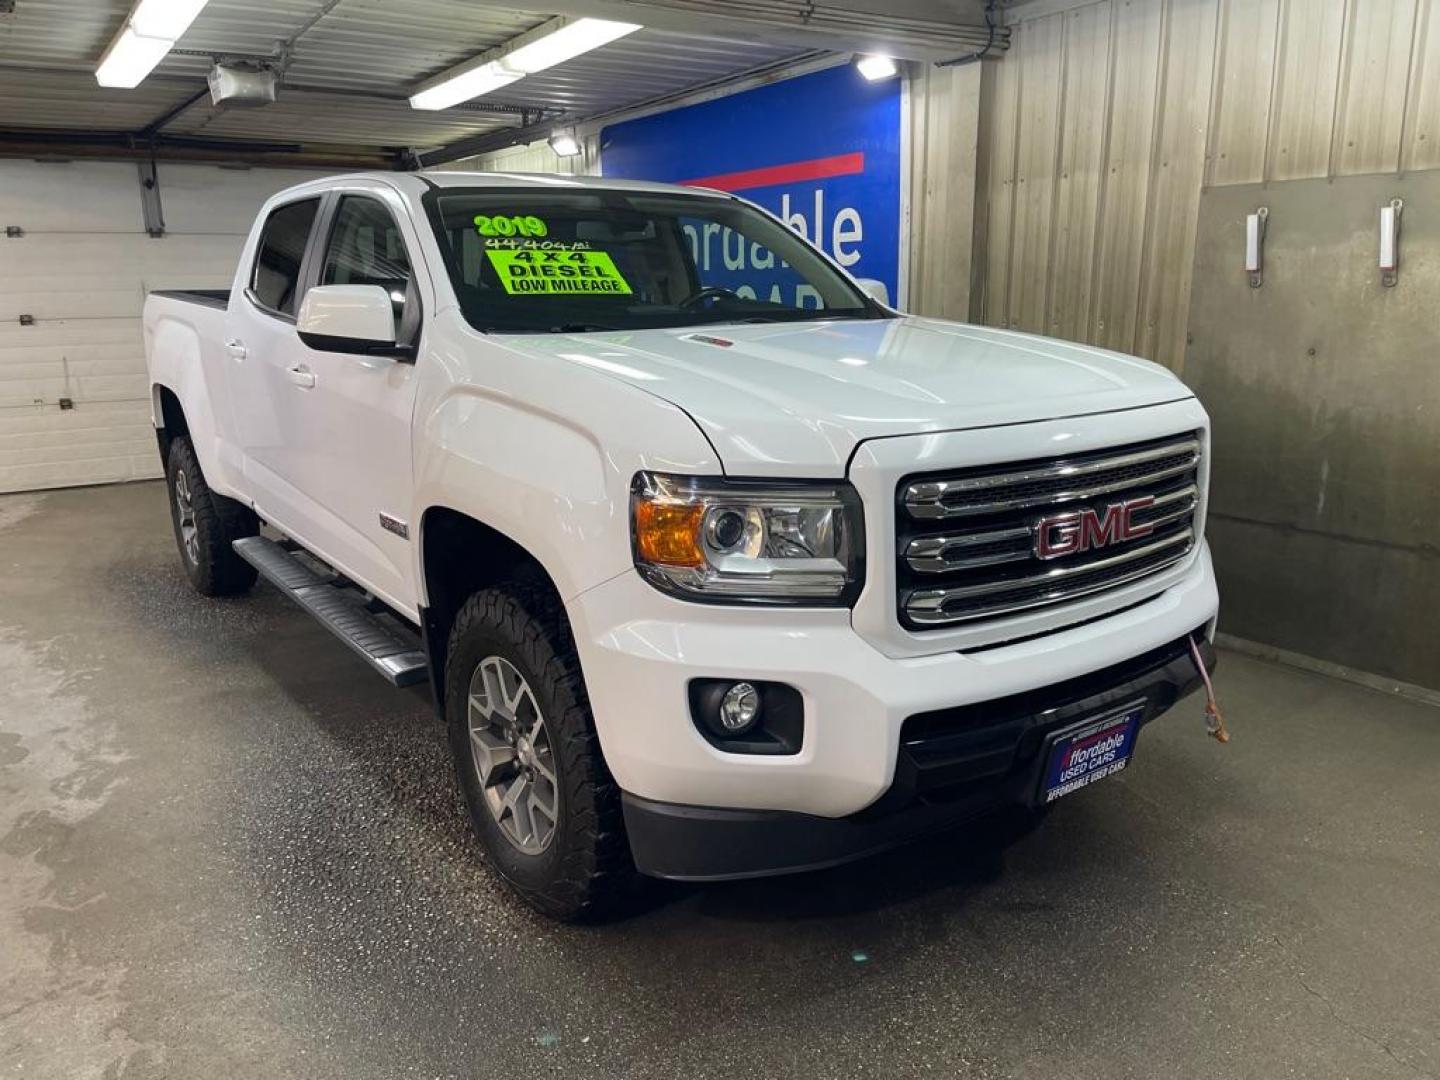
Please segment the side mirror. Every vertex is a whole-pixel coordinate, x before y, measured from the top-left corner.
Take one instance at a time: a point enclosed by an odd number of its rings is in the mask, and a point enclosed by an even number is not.
[[[379,285],[326,285],[311,287],[305,294],[297,320],[299,338],[309,347],[316,350],[379,356],[408,356],[413,350],[397,344],[394,306],[388,291]]]
[[[890,303],[888,293],[888,289],[885,283],[876,279],[860,278],[855,281],[865,294],[882,305],[889,307]]]

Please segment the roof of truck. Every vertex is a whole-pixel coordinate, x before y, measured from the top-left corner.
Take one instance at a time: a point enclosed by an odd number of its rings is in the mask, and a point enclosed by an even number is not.
[[[696,191],[693,187],[631,179],[505,172],[481,172],[454,170],[424,170],[413,174],[442,187],[482,187],[493,186],[504,187],[527,186],[554,188],[585,188],[683,193]]]
[[[681,194],[728,194],[700,186],[676,185],[629,179],[508,172],[490,172],[451,170],[425,170],[415,172],[358,173],[332,175],[298,184],[281,193],[322,190],[344,181],[382,182],[398,188],[417,191],[416,186],[406,182],[417,178],[433,188],[524,188],[613,190]]]
[[[425,171],[415,172],[353,173],[321,177],[297,184],[276,193],[265,204],[267,209],[293,198],[317,195],[347,182],[382,183],[410,197],[418,198],[428,190],[479,188],[510,189],[532,187],[537,189],[604,190],[710,196],[736,197],[727,192],[709,187],[657,183],[647,181],[589,176],[448,170]]]

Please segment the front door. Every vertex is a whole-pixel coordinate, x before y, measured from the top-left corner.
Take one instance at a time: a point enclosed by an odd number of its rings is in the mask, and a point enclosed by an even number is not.
[[[296,336],[284,376],[304,413],[303,435],[296,442],[298,484],[309,498],[307,513],[317,534],[313,540],[339,568],[397,608],[414,615],[417,602],[409,537],[419,524],[409,520],[413,489],[411,428],[416,388],[416,365],[403,359],[314,350]],[[341,193],[314,257],[319,259],[315,285],[379,285],[391,295],[398,328],[408,305],[421,303],[409,246],[392,209],[376,194]]]

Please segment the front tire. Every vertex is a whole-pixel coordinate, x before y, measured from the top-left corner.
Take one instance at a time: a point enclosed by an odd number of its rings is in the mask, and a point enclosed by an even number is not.
[[[470,816],[491,864],[531,906],[563,921],[595,918],[617,913],[633,893],[636,877],[623,828],[619,791],[604,763],[569,628],[559,601],[550,590],[525,582],[474,593],[458,613],[450,634],[446,667],[446,720],[451,747]]]
[[[249,590],[257,580],[257,571],[234,551],[231,545],[234,540],[259,534],[259,522],[253,511],[242,504],[212,491],[206,482],[189,439],[178,435],[170,444],[166,462],[166,476],[173,528],[186,576],[197,592],[210,597],[241,594]]]

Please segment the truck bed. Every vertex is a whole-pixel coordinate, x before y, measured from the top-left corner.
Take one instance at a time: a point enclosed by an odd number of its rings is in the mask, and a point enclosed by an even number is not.
[[[231,290],[227,289],[205,289],[187,290],[174,289],[170,290],[152,290],[149,295],[189,302],[223,310],[227,308]]]

